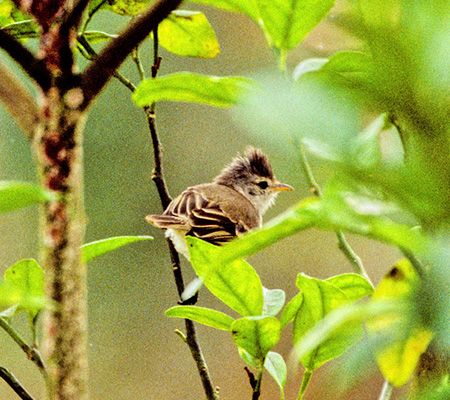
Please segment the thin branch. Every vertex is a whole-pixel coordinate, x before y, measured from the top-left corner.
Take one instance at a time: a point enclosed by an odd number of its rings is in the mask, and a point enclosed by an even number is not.
[[[114,73],[127,57],[148,35],[152,30],[156,29],[159,23],[181,4],[182,0],[159,0],[147,9],[140,17],[136,18],[120,36],[113,40],[102,50],[97,59],[88,66],[82,75],[82,86],[85,98],[84,104],[84,108],[88,107],[92,101],[99,93],[114,74]]]
[[[259,369],[257,378],[255,384],[252,396],[252,400],[258,400],[261,394],[261,388],[263,373],[264,369],[263,364],[264,364],[263,362],[260,369]]]
[[[41,88],[45,92],[51,87],[51,75],[43,62],[35,57],[35,55],[11,35],[7,32],[1,29],[0,30],[0,47],[8,53],[10,57],[18,63],[22,68]]]
[[[211,377],[197,339],[195,328],[193,321],[187,319],[185,320],[186,332],[186,339],[187,343],[198,369],[199,373],[203,386],[207,400],[219,400],[219,395],[217,390],[213,385]]]
[[[342,231],[335,231],[338,243],[338,247],[349,261],[352,266],[354,271],[362,276],[370,282],[371,282],[370,278],[365,270],[365,269],[360,257],[356,254],[347,241],[345,236]],[[309,163],[307,155],[305,150],[303,144],[295,143],[296,146],[300,154],[300,162],[305,176],[306,176],[308,184],[311,188],[312,193],[318,197],[322,197],[323,193],[313,174],[312,169]]]
[[[98,56],[96,52],[87,40],[83,34],[79,34],[77,38],[79,45],[79,49],[83,56],[89,60],[95,60]],[[117,71],[114,73],[114,77],[125,86],[132,92],[136,91],[136,86],[127,78],[122,74]]]
[[[14,375],[9,371],[6,368],[0,367],[0,376],[14,391],[22,400],[34,400],[33,398],[20,383]]]
[[[393,386],[386,380],[385,380],[378,400],[389,400],[392,394],[393,388]]]
[[[22,83],[17,79],[6,65],[0,62],[0,99],[22,129],[30,139],[33,137],[35,126],[38,120],[38,109],[35,101],[32,96]]]
[[[67,16],[63,24],[65,26],[69,29],[78,27],[81,21],[83,13],[87,7],[89,3],[90,0],[78,0],[78,1]]]
[[[44,363],[40,354],[38,350],[28,345],[16,331],[12,327],[6,320],[4,317],[0,317],[0,326],[19,346],[25,353],[30,360],[33,361],[40,371],[46,379],[46,373]]]
[[[104,0],[97,4],[95,8],[89,11],[88,16],[83,24],[82,28],[81,29],[81,33],[84,34],[85,30],[86,30],[88,25],[97,11],[99,11],[102,6],[106,3],[108,2],[108,0]]]

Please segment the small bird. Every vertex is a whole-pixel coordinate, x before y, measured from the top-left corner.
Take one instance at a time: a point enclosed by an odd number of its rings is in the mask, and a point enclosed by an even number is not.
[[[275,178],[268,158],[261,150],[250,147],[243,156],[238,156],[215,177],[212,183],[202,184],[188,188],[172,201],[162,215],[147,215],[146,220],[155,227],[166,229],[166,237],[170,238],[178,252],[182,254],[189,260],[189,253],[185,239],[186,235],[197,237],[215,245],[221,245],[249,231],[260,227],[262,223],[262,216],[273,203],[279,191],[293,190],[291,186],[280,182]]]

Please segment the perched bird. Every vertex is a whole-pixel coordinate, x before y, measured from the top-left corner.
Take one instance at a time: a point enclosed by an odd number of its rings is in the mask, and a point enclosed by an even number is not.
[[[177,251],[189,259],[189,252],[184,238],[187,234],[204,240],[215,245],[221,245],[253,229],[261,227],[262,216],[273,203],[279,191],[293,190],[291,186],[281,183],[275,178],[268,158],[260,149],[249,148],[243,156],[237,156],[219,175],[215,177],[212,183],[202,184],[188,188],[172,201],[162,215],[150,215],[146,217],[147,221],[155,227],[167,229],[166,234],[172,241]]]

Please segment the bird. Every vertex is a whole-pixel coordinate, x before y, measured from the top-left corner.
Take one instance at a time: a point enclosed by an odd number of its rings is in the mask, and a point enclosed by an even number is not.
[[[249,147],[243,155],[238,155],[213,179],[212,183],[201,184],[189,187],[171,202],[162,215],[149,215],[145,218],[150,224],[158,228],[166,229],[166,236],[173,242],[175,249],[189,260],[189,253],[185,238],[186,235],[193,236],[215,245],[220,246],[250,231],[262,227],[262,217],[269,207],[273,205],[279,192],[293,190],[291,186],[280,182],[275,177],[269,159],[260,149]]]

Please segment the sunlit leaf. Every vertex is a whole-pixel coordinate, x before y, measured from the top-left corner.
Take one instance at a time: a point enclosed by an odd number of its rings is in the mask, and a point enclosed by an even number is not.
[[[5,283],[15,292],[17,293],[20,299],[17,311],[26,310],[31,322],[42,308],[44,303],[44,272],[37,262],[33,259],[25,259],[16,263],[5,271],[4,276]],[[31,299],[31,304],[27,304],[28,299]],[[39,305],[32,305],[36,300]]]
[[[284,305],[285,301],[285,292],[279,289],[275,289],[271,290],[264,287],[263,286],[264,302],[263,311],[263,315],[268,316],[276,316],[280,312]]]
[[[365,279],[354,274],[345,275],[342,280],[344,290],[339,289],[339,276],[333,278],[331,282],[327,280],[323,281],[300,274],[297,280],[297,285],[303,295],[303,301],[295,317],[293,329],[294,343],[298,349],[299,344],[307,332],[334,310],[359,298],[372,292],[372,288]],[[361,323],[342,327],[342,331],[330,337],[310,352],[306,354],[303,353],[300,359],[302,363],[308,370],[312,371],[331,359],[340,355],[353,344],[362,337],[363,332]]]
[[[228,263],[222,263],[218,252],[220,248],[199,239],[187,236],[187,240],[190,252],[191,262],[197,275],[203,279],[204,284],[208,289],[212,293],[231,308],[243,316],[260,316],[263,310],[263,291],[261,281],[255,270],[246,261],[239,259]]]
[[[289,50],[297,46],[306,36],[329,12],[334,4],[334,0],[257,0],[258,8],[265,27],[276,47],[283,50]]]
[[[97,7],[101,5],[101,8],[104,9],[109,10],[115,13],[126,16],[133,16],[138,14],[145,10],[155,0],[105,0],[91,0],[89,9],[91,14]]]
[[[294,298],[289,301],[289,302],[283,310],[280,320],[282,328],[283,328],[289,323],[294,320],[295,316],[300,308],[303,301],[303,295],[302,293],[298,293]]]
[[[158,25],[158,32],[159,44],[167,50],[177,55],[201,58],[214,58],[220,53],[220,47],[213,29],[203,13],[190,11],[180,11],[174,11],[164,20]]]
[[[277,318],[271,317],[244,317],[233,322],[232,329],[232,337],[238,347],[242,347],[244,349],[254,357],[259,360],[263,360],[267,354],[276,344],[279,340],[280,336],[280,324]]]
[[[275,352],[269,351],[266,357],[264,365],[265,368],[270,374],[274,379],[280,389],[282,394],[283,399],[283,392],[287,377],[287,369],[286,364],[282,356]]]
[[[38,186],[30,183],[24,182],[4,181],[0,181],[0,213],[10,212],[15,210],[54,199],[54,195],[52,193],[45,191]]]
[[[120,236],[100,240],[86,244],[82,246],[82,254],[84,262],[88,262],[109,252],[131,243],[144,240],[153,240],[153,237],[149,236]]]
[[[16,22],[22,21],[29,18],[17,8],[11,0],[0,0],[0,28],[2,28],[9,24]]]
[[[195,306],[176,306],[169,309],[165,312],[166,316],[173,317],[188,319],[214,328],[227,331],[231,331],[231,327],[234,321],[233,318],[221,312],[214,310],[206,308]]]
[[[373,288],[372,284],[363,277],[357,274],[351,273],[346,273],[335,276],[326,279],[326,282],[330,283],[338,287],[346,296],[349,301],[355,301],[369,295],[373,293]]]
[[[226,107],[241,103],[244,96],[254,84],[252,80],[242,77],[228,77],[224,78],[208,76],[185,72],[163,76],[155,79],[147,79],[141,82],[133,95],[133,99],[137,106],[141,107],[151,105],[152,103],[164,100],[171,101],[181,101],[197,103],[220,107]]]
[[[22,39],[37,38],[39,35],[39,30],[37,25],[34,20],[26,20],[22,21],[16,22],[6,25],[2,29],[17,39]]]
[[[397,339],[389,342],[385,345],[376,349],[375,356],[378,364],[383,375],[389,382],[395,386],[401,386],[407,383],[416,367],[421,355],[427,348],[433,336],[431,331],[419,325],[406,326],[402,329],[407,329],[407,331]],[[387,299],[392,298],[400,300],[411,294],[413,290],[417,287],[419,279],[417,274],[408,260],[404,259],[396,263],[393,269],[386,274],[377,287],[373,295],[373,300]],[[370,336],[382,335],[394,336],[389,334],[390,330],[399,330],[398,325],[402,318],[402,315],[392,315],[392,314],[371,322],[367,327]]]

